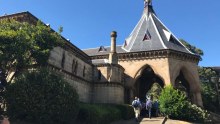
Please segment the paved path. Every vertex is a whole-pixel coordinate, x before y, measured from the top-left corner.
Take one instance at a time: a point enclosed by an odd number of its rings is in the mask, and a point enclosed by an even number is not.
[[[162,124],[162,123],[164,119],[163,117],[156,117],[158,118],[154,118],[148,119],[150,118],[144,118],[139,121],[141,122],[136,122],[135,119],[128,120],[124,120],[111,123],[112,124]],[[191,123],[183,121],[175,120],[167,119],[164,124],[194,124],[196,123]]]
[[[165,123],[166,124],[200,124],[198,123],[193,123],[182,121],[176,120],[172,120],[168,119]]]
[[[140,119],[140,122],[136,122],[135,119],[127,120],[123,120],[111,123],[112,124],[163,124],[161,123],[165,120],[164,119],[163,117],[156,117],[158,118],[154,118],[148,119],[150,118],[144,118]],[[175,120],[167,119],[164,124],[199,124],[197,123],[191,123],[183,121]],[[4,118],[4,119],[0,121],[0,124],[10,124],[10,121],[9,123],[8,118]],[[25,124],[23,123],[15,123],[18,124]],[[27,124],[29,123],[24,123]]]
[[[148,119],[150,118],[144,118],[139,121],[141,122],[136,122],[135,119],[128,120],[124,120],[111,123],[112,124],[161,124],[163,121],[163,117],[156,117],[158,118],[154,118]]]

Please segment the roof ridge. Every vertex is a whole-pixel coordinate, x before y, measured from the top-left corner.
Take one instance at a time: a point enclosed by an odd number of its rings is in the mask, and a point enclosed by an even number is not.
[[[152,16],[153,15],[154,17],[154,14],[151,14],[150,16],[153,22],[154,27],[156,30],[156,31],[158,34],[160,41],[161,42],[163,47],[165,48],[163,49],[167,49],[167,47],[164,42],[159,31],[158,32],[158,27],[156,25]]]
[[[172,37],[173,35],[177,41],[190,53],[193,54],[195,53],[193,53],[180,41],[175,35],[175,34],[170,31],[168,27],[167,29],[167,27],[157,16],[153,14],[154,17],[160,22],[162,26],[164,26],[166,30],[170,33],[171,33]]]
[[[100,45],[99,47],[91,48],[80,49],[84,51],[85,50],[97,49],[101,47]],[[120,47],[124,45],[116,45],[116,47]],[[103,46],[109,48],[112,46]]]

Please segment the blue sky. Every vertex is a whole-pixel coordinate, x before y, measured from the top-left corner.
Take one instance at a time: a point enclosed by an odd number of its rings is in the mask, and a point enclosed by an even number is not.
[[[45,0],[0,0],[0,15],[9,14],[25,11],[29,11],[30,12],[45,23],[50,23],[51,27],[56,31],[61,26],[63,26],[64,30],[62,34],[65,38],[70,39],[72,43],[81,49],[98,47],[102,45],[106,46],[110,46],[110,32],[114,30],[118,32],[117,45],[122,45],[125,39],[131,32],[139,20],[143,10],[143,0],[84,0]],[[213,0],[209,2],[202,0],[153,0],[153,6],[156,13],[160,20],[179,38],[185,39],[187,41],[191,44],[203,50],[205,54],[199,65],[204,66],[220,66],[220,39],[219,41],[220,33],[220,0]]]

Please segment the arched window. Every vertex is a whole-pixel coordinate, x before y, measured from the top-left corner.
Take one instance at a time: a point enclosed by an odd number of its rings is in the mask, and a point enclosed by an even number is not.
[[[73,58],[72,65],[72,73],[74,73],[75,65],[76,62]]]
[[[85,77],[85,75],[86,67],[84,65],[83,70],[83,77]]]
[[[98,70],[98,80],[101,80],[101,72],[102,71]]]
[[[61,63],[61,67],[64,68],[65,60],[65,52],[64,50],[62,57]]]
[[[74,74],[77,74],[78,64],[77,60],[75,63],[74,72]]]

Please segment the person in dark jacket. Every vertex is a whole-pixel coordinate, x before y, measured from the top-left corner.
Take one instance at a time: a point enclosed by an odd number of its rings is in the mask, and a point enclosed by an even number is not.
[[[140,102],[138,97],[135,97],[135,99],[132,103],[133,109],[134,107],[135,117],[136,121],[138,121],[140,116],[141,106],[142,108],[141,103],[142,102]]]
[[[147,108],[149,118],[151,119],[151,114],[152,106],[153,102],[152,102],[151,98],[148,98],[146,104],[146,110]]]
[[[159,109],[159,104],[158,100],[155,100],[153,106],[155,110],[155,116],[158,117]]]

